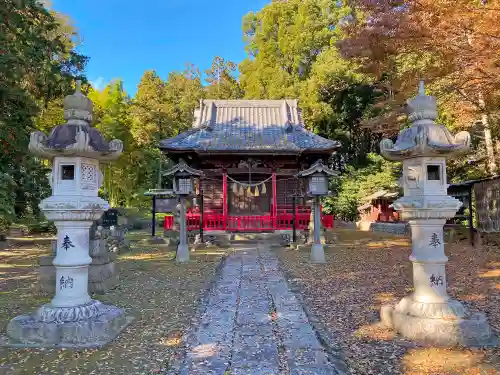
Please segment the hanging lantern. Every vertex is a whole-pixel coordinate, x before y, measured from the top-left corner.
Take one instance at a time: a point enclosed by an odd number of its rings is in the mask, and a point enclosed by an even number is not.
[[[243,196],[244,194],[244,190],[242,185],[240,185],[239,192],[239,196]]]
[[[247,196],[249,196],[253,193],[251,193],[251,188],[252,187],[248,186],[247,191]]]
[[[262,195],[266,195],[267,191],[266,190],[266,185],[264,182],[262,185]]]
[[[254,196],[257,197],[260,195],[258,185],[255,187]]]
[[[233,183],[233,187],[232,190],[235,195],[238,195],[238,187],[236,183]]]

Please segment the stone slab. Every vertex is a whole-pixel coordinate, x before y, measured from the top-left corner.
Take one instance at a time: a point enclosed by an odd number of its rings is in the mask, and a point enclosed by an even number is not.
[[[110,262],[110,263],[98,265],[91,265],[89,268],[89,282],[100,282],[108,279],[116,275],[117,275],[117,267],[115,262]]]
[[[100,348],[116,338],[115,337],[134,319],[130,316],[125,315],[124,311],[114,306],[106,305],[101,305],[101,311],[100,315],[94,318],[71,322],[57,323],[59,322],[42,322],[35,319],[34,315],[27,315],[19,316],[11,320],[7,328],[7,333],[8,337],[1,342],[1,346],[16,347],[49,348]]]
[[[471,347],[488,346],[498,344],[493,336],[485,315],[481,313],[476,313],[465,319],[458,318],[454,320],[438,319],[434,318],[420,317],[403,314],[393,311],[391,319],[383,317],[385,323],[391,321],[394,329],[406,338],[420,343],[446,347],[461,346]],[[385,309],[384,314],[389,313]]]
[[[218,280],[212,287],[189,332],[184,339],[185,351],[180,363],[173,364],[167,375],[225,374],[229,366],[232,375],[279,375],[283,373],[304,374],[339,374],[333,364],[328,362],[326,353],[319,341],[312,326],[299,301],[291,290],[280,268],[276,255],[270,252],[268,245],[238,244],[239,249],[226,259]],[[284,349],[285,359],[280,354],[280,349]]]
[[[119,275],[115,275],[105,280],[93,282],[89,282],[88,287],[88,289],[89,293],[104,294],[110,290],[114,289],[119,283]]]

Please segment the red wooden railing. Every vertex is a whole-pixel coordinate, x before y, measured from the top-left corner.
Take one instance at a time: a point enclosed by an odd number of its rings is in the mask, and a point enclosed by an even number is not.
[[[204,213],[203,218],[203,227],[205,231],[223,230],[236,231],[254,231],[291,230],[293,226],[293,213],[279,208],[276,218],[269,214],[263,215],[227,216],[227,221],[224,214],[214,212]],[[301,230],[307,229],[310,221],[310,208],[305,207],[297,207],[295,216],[296,220],[296,229]],[[199,230],[200,220],[200,213],[194,212],[189,212],[186,214],[187,228],[188,231]],[[333,228],[334,220],[334,215],[329,215],[321,214],[321,219],[323,227],[328,228]],[[164,229],[168,230],[173,228],[173,216],[165,216]]]
[[[248,216],[228,216],[228,224],[227,226],[228,230],[243,231],[269,231],[274,230],[274,223],[272,215],[253,216],[255,215]]]

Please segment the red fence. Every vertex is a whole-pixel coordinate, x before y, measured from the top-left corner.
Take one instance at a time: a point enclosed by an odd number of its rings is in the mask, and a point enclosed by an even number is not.
[[[204,213],[203,218],[203,227],[204,231],[222,230],[226,229],[230,231],[252,231],[256,232],[261,231],[286,230],[291,230],[293,226],[293,213],[287,213],[280,210],[275,218],[269,215],[228,216],[226,222],[224,214],[214,213]],[[297,208],[296,219],[296,229],[301,230],[307,229],[310,221],[310,212],[304,209],[301,213]],[[199,230],[200,226],[200,213],[194,213],[190,212],[186,214],[187,228],[188,231]],[[333,215],[327,215],[321,214],[321,220],[324,228],[333,228],[334,219]],[[164,229],[168,230],[173,228],[173,216],[165,216]]]

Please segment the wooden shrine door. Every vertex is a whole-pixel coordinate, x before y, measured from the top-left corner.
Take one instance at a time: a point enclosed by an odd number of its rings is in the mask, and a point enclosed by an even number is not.
[[[271,210],[272,190],[271,181],[266,181],[264,190],[263,184],[258,186],[259,193],[256,197],[255,191],[256,187],[250,187],[250,195],[248,189],[239,184],[233,182],[229,180],[228,183],[228,207],[229,215],[233,216],[256,215],[269,215]],[[248,174],[246,175],[235,175],[231,177],[240,182],[248,183]],[[252,183],[265,180],[268,176],[252,175]]]

